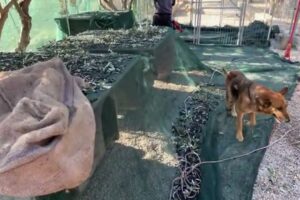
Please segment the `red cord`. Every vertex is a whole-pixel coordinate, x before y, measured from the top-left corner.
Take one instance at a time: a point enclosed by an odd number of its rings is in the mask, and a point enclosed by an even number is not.
[[[292,49],[293,38],[297,25],[297,21],[300,11],[300,0],[298,0],[298,2],[296,10],[293,21],[292,31],[291,31],[288,43],[284,54],[284,58],[288,60],[290,60],[291,49]]]
[[[180,25],[177,21],[173,20],[172,21],[173,28],[179,32],[183,32],[183,31]]]

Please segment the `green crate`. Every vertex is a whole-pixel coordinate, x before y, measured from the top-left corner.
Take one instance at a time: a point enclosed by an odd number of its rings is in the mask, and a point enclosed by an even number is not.
[[[108,11],[87,12],[78,14],[74,14],[67,16],[55,18],[57,25],[60,30],[67,35],[74,35],[88,30],[92,30],[119,29],[127,29],[132,28],[135,23],[134,13],[130,10],[131,11],[126,11],[106,12]],[[68,23],[70,29],[68,29]],[[69,33],[70,30],[70,34]]]

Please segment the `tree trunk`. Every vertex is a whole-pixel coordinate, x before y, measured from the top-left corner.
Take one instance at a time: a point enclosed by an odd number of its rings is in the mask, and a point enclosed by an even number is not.
[[[13,3],[11,0],[4,8],[1,6],[1,2],[0,5],[0,39],[1,37],[1,36],[3,29],[5,23],[8,17],[8,13],[10,8],[12,7]]]
[[[129,10],[132,10],[132,6],[134,2],[134,0],[129,0],[129,2],[127,6],[128,11]]]
[[[66,15],[68,13],[67,10],[67,6],[65,0],[59,0],[60,5],[60,9],[59,14],[62,15]]]
[[[30,41],[30,32],[32,25],[31,21],[31,17],[29,14],[29,6],[31,2],[31,0],[23,0],[17,5],[15,5],[16,8],[20,16],[22,24],[22,28],[20,40],[18,44],[18,47],[14,50],[17,52],[25,52],[28,45],[29,45]]]
[[[113,1],[114,0],[99,0],[100,3],[103,8],[110,11],[114,11],[118,10],[115,5]]]

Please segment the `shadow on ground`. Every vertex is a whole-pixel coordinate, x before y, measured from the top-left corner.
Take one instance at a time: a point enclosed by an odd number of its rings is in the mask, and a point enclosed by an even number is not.
[[[205,74],[198,73],[178,72],[173,72],[169,82],[155,81],[153,89],[149,93],[148,99],[140,109],[126,113],[119,119],[120,139],[112,147],[111,151],[107,152],[106,156],[102,164],[97,170],[93,176],[86,191],[76,199],[85,200],[89,199],[106,200],[117,200],[121,199],[140,200],[163,200],[168,199],[170,191],[171,183],[176,176],[178,171],[176,167],[177,163],[174,146],[172,140],[171,126],[178,114],[180,108],[187,97],[192,91],[196,89],[195,85],[202,79],[207,78]]]
[[[103,164],[95,173],[88,188],[79,199],[82,200],[96,200],[133,199],[131,200],[140,199],[167,199],[167,195],[166,191],[169,191],[170,187],[167,180],[174,175],[174,168],[160,163],[160,162],[153,160],[144,160],[145,152],[124,145],[117,142],[108,153]],[[164,176],[160,175],[164,174]]]

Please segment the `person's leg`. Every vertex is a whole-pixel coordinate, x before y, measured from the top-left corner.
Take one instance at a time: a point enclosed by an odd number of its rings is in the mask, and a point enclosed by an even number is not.
[[[155,14],[153,15],[152,24],[153,26],[157,26],[157,16],[158,18],[157,14]]]
[[[172,27],[171,16],[172,15],[165,15],[155,14],[153,17],[153,25],[156,26],[167,26]]]
[[[163,19],[164,23],[164,26],[172,27],[172,20],[171,15],[164,15],[164,21]]]

